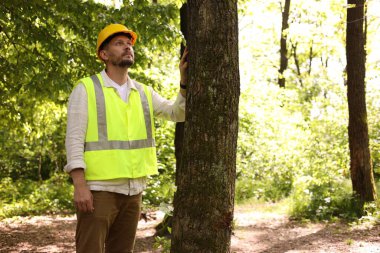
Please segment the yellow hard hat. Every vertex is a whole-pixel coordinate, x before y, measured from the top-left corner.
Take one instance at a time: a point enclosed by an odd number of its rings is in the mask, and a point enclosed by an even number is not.
[[[134,45],[136,41],[137,37],[137,34],[123,25],[119,24],[111,24],[107,26],[102,30],[101,30],[98,36],[96,50],[98,58],[99,56],[99,49],[103,42],[108,38],[114,34],[119,33],[123,33],[130,34],[132,38],[132,45]]]

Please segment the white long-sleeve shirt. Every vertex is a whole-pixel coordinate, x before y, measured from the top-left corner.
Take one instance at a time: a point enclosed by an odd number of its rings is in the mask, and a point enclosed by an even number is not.
[[[84,147],[88,118],[88,111],[87,94],[86,89],[83,84],[78,84],[71,93],[68,104],[67,121],[66,142],[67,164],[64,169],[69,173],[74,169],[79,168],[87,169],[84,160]],[[185,120],[185,103],[186,99],[179,93],[174,102],[163,98],[149,86],[152,96],[152,100],[154,116],[177,122],[181,122]],[[127,195],[135,195],[141,193],[146,187],[146,177],[131,179],[127,178],[98,181],[87,181],[90,190],[115,192]],[[130,78],[122,86],[116,83],[102,70],[101,75],[104,82],[104,86],[116,89],[121,99],[127,103],[131,89],[137,89]]]

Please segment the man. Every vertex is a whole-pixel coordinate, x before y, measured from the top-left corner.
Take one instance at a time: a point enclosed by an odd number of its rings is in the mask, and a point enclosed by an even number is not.
[[[103,29],[98,36],[96,52],[99,59],[105,63],[105,70],[96,75],[82,79],[74,89],[69,99],[66,144],[68,162],[64,169],[72,176],[74,187],[74,200],[77,211],[76,248],[78,252],[133,252],[136,231],[140,213],[142,191],[146,188],[146,176],[157,173],[155,145],[154,138],[154,122],[153,115],[179,122],[185,120],[185,102],[187,77],[186,73],[187,65],[186,59],[187,51],[183,54],[179,64],[181,80],[180,91],[175,102],[168,101],[156,93],[152,88],[136,82],[129,77],[128,70],[134,63],[134,53],[133,46],[138,38],[135,32],[120,24],[111,24]]]

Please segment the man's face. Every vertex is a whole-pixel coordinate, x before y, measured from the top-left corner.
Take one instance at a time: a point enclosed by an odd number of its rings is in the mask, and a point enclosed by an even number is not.
[[[134,61],[134,52],[132,44],[132,40],[127,36],[121,35],[115,36],[117,37],[112,38],[108,45],[103,49],[103,60],[107,63],[109,63],[115,66],[122,67],[129,67],[133,65]]]

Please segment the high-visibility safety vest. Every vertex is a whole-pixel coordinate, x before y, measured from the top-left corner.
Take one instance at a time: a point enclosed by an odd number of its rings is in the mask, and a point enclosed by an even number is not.
[[[147,86],[134,82],[137,90],[132,89],[127,104],[121,99],[114,88],[110,87],[104,87],[102,76],[98,74],[79,80],[86,87],[88,102],[88,123],[84,151],[84,158],[86,165],[86,169],[85,174],[86,180],[104,180],[122,178],[137,178],[158,173],[154,133],[153,109],[151,93]]]

